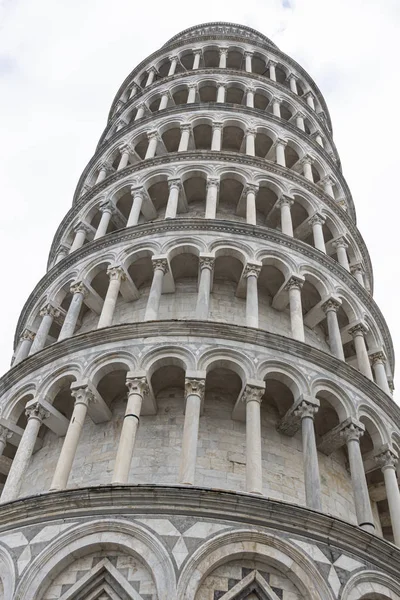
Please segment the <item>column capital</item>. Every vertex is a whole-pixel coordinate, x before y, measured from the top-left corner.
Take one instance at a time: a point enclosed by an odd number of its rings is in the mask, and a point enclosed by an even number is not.
[[[107,162],[104,162],[98,165],[99,172],[101,170],[107,171],[106,172],[106,173],[110,172],[112,169],[111,165]]]
[[[282,138],[278,138],[274,141],[273,146],[274,147],[280,145],[284,147],[286,147],[288,143],[288,141]]]
[[[182,184],[181,179],[177,178],[173,178],[175,179],[168,179],[168,186],[169,190],[173,189],[177,189],[180,191],[182,188]]]
[[[386,357],[383,351],[379,351],[374,353],[369,356],[372,366],[379,363],[383,364],[386,363]]]
[[[28,403],[25,409],[25,413],[28,419],[35,419],[41,422],[50,416],[50,413],[37,401],[32,401]]]
[[[80,221],[74,225],[73,228],[74,233],[78,233],[76,232],[81,231],[85,232],[85,234],[88,234],[93,231],[92,230],[91,226],[83,221]]]
[[[168,60],[172,61],[170,62],[174,61],[178,61],[179,59],[177,55],[170,55],[168,58]]]
[[[322,226],[325,222],[326,221],[326,217],[320,213],[319,212],[315,212],[309,220],[309,223],[312,227],[314,224],[318,224]]]
[[[247,195],[249,193],[257,194],[259,190],[259,185],[254,183],[246,183],[244,187],[244,193]]]
[[[130,154],[133,150],[132,146],[128,143],[124,142],[126,143],[121,144],[121,146],[117,147],[122,156],[122,154],[126,153]]]
[[[100,202],[99,207],[99,208],[102,213],[107,212],[111,214],[115,213],[116,212],[116,208],[114,203],[110,200],[104,200]]]
[[[213,270],[215,263],[215,257],[213,256],[201,256],[200,254],[199,259],[199,264],[200,270],[207,269],[211,271]]]
[[[301,290],[302,287],[304,283],[304,278],[301,277],[296,275],[292,275],[288,280],[285,285],[285,290],[289,291],[290,289],[295,288]]]
[[[273,104],[274,103],[281,104],[283,102],[283,98],[282,98],[278,96],[274,96],[272,99]]]
[[[85,285],[82,281],[78,281],[71,284],[70,289],[71,293],[74,294],[80,293],[81,294],[85,297],[88,295],[88,291]]]
[[[332,176],[328,174],[329,175],[325,175],[322,179],[321,177],[320,183],[323,185],[327,184],[332,186],[333,185],[335,184],[335,181]]]
[[[319,401],[315,402],[313,398],[307,399],[303,395],[302,401],[298,404],[293,413],[296,417],[300,417],[301,419],[306,418],[310,418],[314,419],[315,414],[319,411]]]
[[[44,316],[50,316],[54,319],[56,319],[60,317],[61,313],[60,309],[55,307],[52,304],[48,303],[42,307],[39,312],[39,315],[43,317]]]
[[[131,188],[130,189],[132,198],[134,198],[137,196],[143,197],[145,193],[145,188],[142,186],[131,186]]]
[[[226,90],[227,88],[227,84],[228,86],[227,82],[220,80],[218,81],[217,82],[217,88],[220,89],[222,88]]]
[[[154,65],[152,66],[148,69],[147,73],[153,72],[154,74],[158,74],[156,73],[158,72],[155,66]]]
[[[151,130],[147,132],[147,136],[149,140],[152,139],[156,139],[159,141],[161,140],[160,135],[158,131],[159,130]]]
[[[346,443],[350,441],[355,441],[359,442],[360,439],[365,432],[365,427],[361,422],[357,423],[352,422],[341,430],[340,435]]]
[[[186,131],[191,132],[192,130],[192,124],[190,123],[182,123],[180,126],[180,128],[181,132]]]
[[[291,73],[287,76],[287,80],[290,81],[291,79],[296,81],[300,78],[298,76],[293,73]]]
[[[241,400],[246,404],[250,402],[254,401],[260,404],[265,393],[265,387],[260,387],[252,385],[247,384],[244,389]]]
[[[302,111],[297,111],[294,116],[296,118],[302,118],[302,119],[306,118],[307,115]]]
[[[143,397],[149,394],[150,390],[147,380],[146,376],[139,377],[132,375],[128,372],[126,379],[126,385],[128,389],[128,394],[137,394]]]
[[[166,258],[161,258],[153,257],[152,260],[153,269],[154,271],[158,270],[162,270],[164,274],[168,272],[169,270],[168,262]]]
[[[294,199],[286,195],[282,194],[279,199],[277,203],[277,206],[280,208],[285,205],[291,207],[294,203]]]
[[[0,425],[0,442],[4,443],[8,442],[6,441],[11,438],[13,434],[13,432],[3,425]]]
[[[299,160],[299,164],[302,166],[304,166],[306,164],[312,165],[314,161],[313,157],[312,157],[309,155],[305,155]]]
[[[243,54],[245,58],[246,57],[253,57],[254,55],[254,51],[250,50],[245,50]]]
[[[202,401],[204,397],[205,385],[205,379],[193,378],[185,378],[185,398],[190,395],[197,395]]]
[[[171,98],[171,93],[169,89],[163,88],[160,92],[161,97],[166,96],[169,98]]]
[[[73,382],[70,387],[71,391],[71,395],[75,400],[75,405],[82,404],[88,407],[91,402],[95,401],[95,397],[88,383]]]
[[[57,248],[56,253],[58,256],[60,253],[64,253],[67,255],[70,249],[70,247],[65,244],[61,243]]]
[[[126,273],[123,267],[119,265],[109,265],[107,269],[107,275],[109,276],[110,280],[117,280],[124,281],[126,278]]]
[[[394,449],[390,447],[385,447],[381,449],[375,454],[374,459],[377,465],[381,468],[382,472],[389,468],[396,469],[398,462],[398,456]]]
[[[247,263],[245,266],[243,273],[243,277],[246,278],[253,276],[257,278],[260,274],[262,267],[262,265],[254,263]]]
[[[249,85],[247,86],[246,87],[246,92],[249,93],[249,92],[254,94],[255,92],[256,94],[256,90],[257,88],[253,85]]]
[[[360,261],[359,263],[354,263],[351,265],[350,266],[350,272],[354,275],[355,273],[359,273],[364,274],[364,269],[363,265]]]
[[[337,238],[332,242],[333,247],[336,249],[340,247],[342,247],[346,249],[348,246],[344,236],[341,236]]]
[[[196,82],[190,82],[187,84],[187,88],[190,89],[196,89],[196,91],[198,87],[198,83]]]
[[[364,324],[360,322],[349,328],[348,331],[352,337],[361,336],[359,335],[365,336],[368,331],[367,327]]]
[[[340,300],[332,297],[328,299],[320,306],[325,314],[330,311],[337,313],[342,304]]]
[[[206,188],[208,191],[209,187],[215,187],[218,189],[220,185],[220,179],[215,177],[210,177],[207,179]]]
[[[272,59],[267,59],[266,64],[267,67],[276,67],[278,64],[278,62]]]
[[[36,333],[27,328],[22,331],[20,338],[21,341],[27,340],[33,342],[36,335]]]
[[[193,55],[195,56],[199,55],[200,57],[203,53],[203,52],[202,48],[196,48],[198,49],[193,49]]]
[[[308,91],[303,94],[303,98],[306,99],[309,97],[311,97],[314,101],[315,99],[315,97],[312,91]]]
[[[246,136],[251,135],[256,136],[257,134],[257,127],[255,126],[250,126],[246,128]]]
[[[222,55],[227,55],[229,49],[225,47],[220,47],[219,49],[219,53],[220,57]]]
[[[212,125],[212,129],[213,131],[218,129],[222,130],[224,126],[223,122],[217,121],[213,121]]]

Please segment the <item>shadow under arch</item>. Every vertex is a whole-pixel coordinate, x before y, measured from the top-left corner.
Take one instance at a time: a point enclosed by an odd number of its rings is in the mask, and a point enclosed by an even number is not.
[[[361,600],[364,598],[374,598],[374,600],[400,600],[400,582],[395,580],[388,575],[381,572],[370,570],[365,570],[352,576],[346,584],[341,595],[341,600]]]

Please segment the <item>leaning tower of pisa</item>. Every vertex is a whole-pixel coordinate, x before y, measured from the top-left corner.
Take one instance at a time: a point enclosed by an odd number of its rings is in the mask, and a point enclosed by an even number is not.
[[[400,600],[400,498],[396,467],[400,445],[400,410],[391,397],[394,356],[389,330],[373,296],[373,275],[367,248],[357,228],[354,203],[342,171],[325,100],[309,75],[262,34],[247,27],[226,23],[212,23],[190,28],[175,36],[132,70],[118,90],[103,134],[78,183],[72,205],[55,233],[46,273],[27,299],[17,326],[12,367],[0,380],[1,403],[0,424],[0,599],[5,600]]]

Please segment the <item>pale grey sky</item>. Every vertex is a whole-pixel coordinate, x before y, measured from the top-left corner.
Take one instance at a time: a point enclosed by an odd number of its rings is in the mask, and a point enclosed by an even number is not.
[[[129,0],[0,0],[0,175],[2,206],[0,229],[0,249],[3,265],[0,307],[3,318],[0,351],[0,375],[9,367],[15,328],[22,307],[36,283],[44,274],[51,241],[61,219],[70,207],[75,186],[101,135],[112,100],[120,84],[135,65],[181,30],[199,23],[220,20],[240,23],[258,29],[294,58],[309,72],[325,96],[333,122],[334,136],[341,158],[344,172],[355,201],[359,228],[369,248],[375,275],[375,297],[391,329],[395,348],[400,347],[400,337],[398,257],[400,244],[396,146],[400,135],[398,108],[400,87],[398,74],[400,9],[399,0],[279,0],[207,0],[191,3],[180,0],[144,2]]]

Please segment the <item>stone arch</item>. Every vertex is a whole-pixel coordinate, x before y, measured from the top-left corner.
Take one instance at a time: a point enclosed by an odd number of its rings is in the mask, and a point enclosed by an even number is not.
[[[360,600],[364,599],[385,600],[400,600],[400,582],[388,575],[379,571],[365,570],[354,575],[349,579],[344,588],[341,595],[341,600]]]
[[[88,378],[96,388],[99,381],[107,374],[117,369],[129,371],[136,369],[137,360],[130,352],[121,350],[117,352],[112,351],[103,356],[103,354],[92,361],[86,368],[82,374],[84,378]]]
[[[247,556],[271,566],[285,573],[307,600],[333,600],[333,595],[315,565],[299,548],[275,535],[243,529],[215,535],[211,540],[206,542],[192,555],[183,568],[178,582],[177,593],[177,600],[193,600],[203,581],[215,568],[234,559],[242,559]]]
[[[53,403],[54,399],[60,390],[64,387],[66,383],[75,381],[80,378],[82,370],[80,364],[73,364],[61,367],[54,372],[50,373],[47,377],[42,380],[41,384],[38,388],[37,395],[47,400],[48,402]]]
[[[192,252],[198,255],[201,252],[206,252],[206,245],[203,240],[199,237],[192,236],[188,237],[177,238],[173,240],[168,240],[162,247],[160,251],[161,254],[167,254],[169,259],[174,257],[184,249],[185,251]]]
[[[343,388],[334,382],[323,378],[316,378],[311,385],[311,391],[312,395],[318,397],[318,394],[326,399],[336,412],[339,420],[341,422],[345,421],[348,417],[352,416],[354,417],[356,413],[356,407]]]
[[[59,572],[73,562],[74,558],[88,554],[93,550],[98,549],[101,541],[101,547],[115,548],[134,556],[143,562],[153,577],[156,587],[159,600],[169,600],[175,596],[175,575],[172,563],[165,549],[153,534],[138,524],[116,519],[103,519],[94,521],[77,526],[60,536],[46,547],[29,566],[17,589],[14,600],[39,600],[55,573]]]
[[[154,349],[147,352],[141,360],[139,366],[147,373],[149,380],[157,369],[168,364],[173,364],[180,367],[185,371],[195,369],[196,359],[190,350],[186,348],[175,346],[165,345]]]
[[[295,401],[303,394],[309,395],[310,392],[309,385],[305,376],[299,369],[282,361],[267,359],[259,365],[258,370],[259,379],[262,380],[274,379],[281,382],[289,388],[293,395]]]
[[[220,367],[227,368],[235,372],[240,377],[243,386],[247,380],[254,378],[255,374],[254,365],[249,357],[243,353],[235,350],[218,348],[205,351],[198,359],[198,369],[208,373],[213,370]]]
[[[14,564],[12,559],[9,553],[4,547],[0,545],[0,582],[2,586],[4,594],[4,600],[6,600],[14,598],[15,583],[16,579],[16,574]]]
[[[378,450],[386,443],[390,443],[390,435],[385,425],[375,409],[367,405],[363,404],[358,407],[357,414],[359,420],[365,425],[366,433],[368,433],[372,441],[374,450]]]
[[[3,416],[11,421],[11,422],[16,423],[24,409],[27,402],[35,397],[37,393],[37,385],[34,383],[26,383],[28,384],[23,384],[21,388],[17,389],[12,395],[4,404],[3,409]]]

